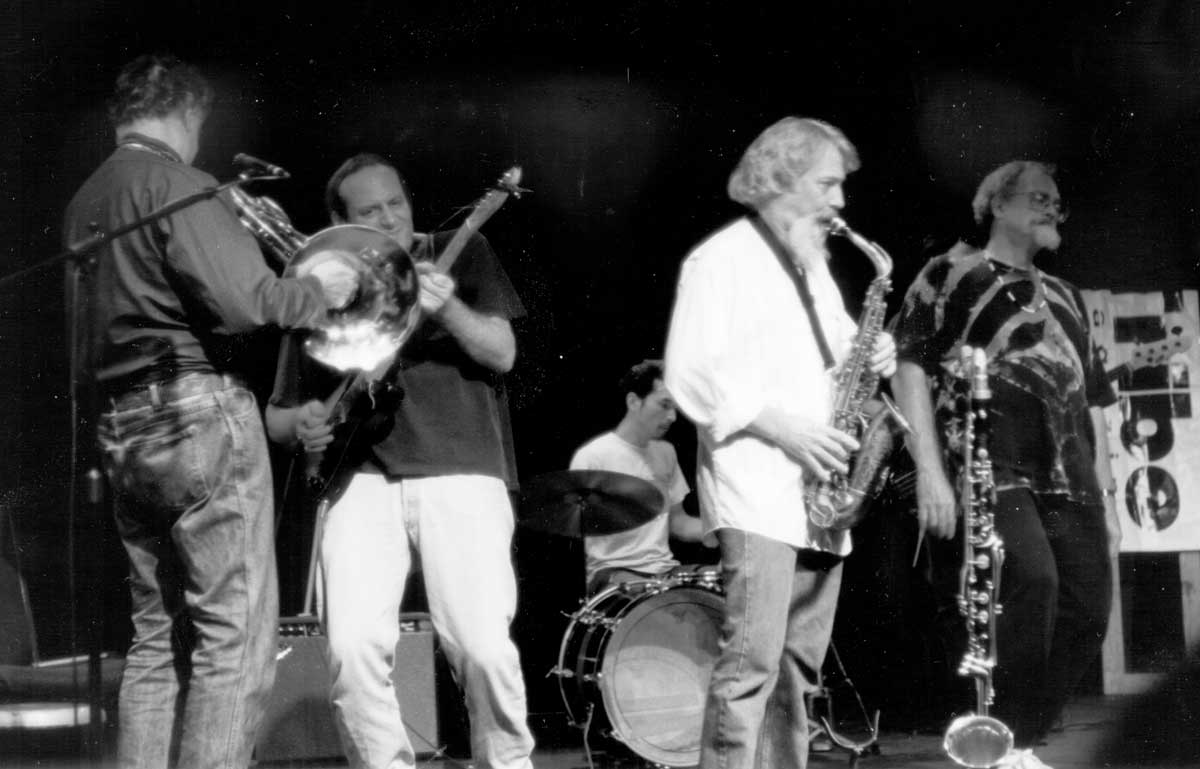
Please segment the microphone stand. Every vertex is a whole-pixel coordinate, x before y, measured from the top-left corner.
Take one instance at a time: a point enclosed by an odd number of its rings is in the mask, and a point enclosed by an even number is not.
[[[110,242],[176,212],[213,197],[233,186],[253,181],[286,178],[276,173],[253,173],[248,169],[241,172],[236,179],[203,189],[165,204],[152,212],[105,232],[94,222],[90,224],[91,235],[67,247],[53,256],[0,278],[0,289],[16,283],[36,271],[61,263],[67,263],[71,269],[67,284],[69,380],[69,406],[73,424],[69,459],[71,482],[68,504],[69,591],[71,598],[71,654],[75,656],[77,585],[75,560],[78,556],[76,528],[84,541],[95,541],[98,523],[109,513],[94,421],[99,412],[100,400],[93,360],[85,342],[95,323],[95,299],[90,282],[93,276],[98,252]],[[94,761],[102,758],[102,689],[100,621],[98,601],[87,601],[86,618],[88,647],[87,686],[89,716],[83,744],[88,757]],[[89,563],[83,584],[94,584],[94,566]],[[81,475],[79,471],[85,455],[87,470]]]

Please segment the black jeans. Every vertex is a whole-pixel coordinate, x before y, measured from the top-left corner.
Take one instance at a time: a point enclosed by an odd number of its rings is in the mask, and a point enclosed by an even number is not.
[[[1032,747],[1043,739],[1100,650],[1106,629],[1111,601],[1111,568],[1107,553],[1107,537],[1103,507],[1081,505],[1058,496],[1039,496],[1022,487],[999,491],[995,514],[995,528],[1004,542],[1005,559],[1002,571],[997,636],[997,665],[994,672],[995,702],[990,712],[1013,729],[1016,747]],[[958,612],[949,598],[957,593],[962,540],[957,537],[950,543],[939,543],[937,571],[945,617]],[[965,628],[965,619],[953,619]]]

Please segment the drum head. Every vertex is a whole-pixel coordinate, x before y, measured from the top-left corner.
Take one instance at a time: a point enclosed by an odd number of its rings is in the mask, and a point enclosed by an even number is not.
[[[722,597],[711,590],[686,585],[647,596],[622,617],[605,649],[600,687],[614,736],[647,760],[668,766],[693,766],[699,761],[701,731],[708,687],[718,652],[718,638],[724,611]]]

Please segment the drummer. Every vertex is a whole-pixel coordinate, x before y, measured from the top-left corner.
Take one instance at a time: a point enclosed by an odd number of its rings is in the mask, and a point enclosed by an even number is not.
[[[680,468],[674,447],[662,438],[676,419],[676,406],[663,385],[662,361],[647,360],[632,367],[619,381],[619,390],[625,401],[625,414],[615,428],[593,438],[576,451],[570,463],[570,470],[601,470],[629,475],[651,482],[664,498],[662,510],[651,520],[632,529],[612,534],[586,536],[585,541],[587,591],[590,596],[614,584],[664,576],[681,569],[668,544],[669,537],[688,542],[702,541],[703,532],[700,520],[685,511],[682,504],[690,488]]]

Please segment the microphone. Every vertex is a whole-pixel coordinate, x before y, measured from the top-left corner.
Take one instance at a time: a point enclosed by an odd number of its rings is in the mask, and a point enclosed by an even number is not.
[[[283,179],[290,178],[290,173],[281,167],[247,154],[243,153],[239,153],[234,156],[233,160],[234,164],[245,167],[249,170],[257,171],[267,176]]]

